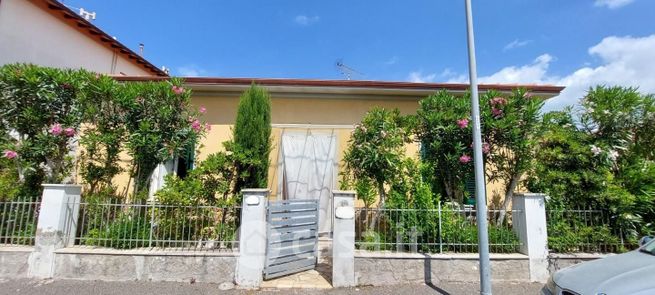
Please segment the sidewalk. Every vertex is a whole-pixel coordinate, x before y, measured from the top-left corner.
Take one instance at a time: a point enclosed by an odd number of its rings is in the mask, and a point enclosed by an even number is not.
[[[216,284],[197,283],[193,284],[187,283],[152,282],[111,282],[60,280],[56,281],[48,280],[0,280],[0,294],[54,295],[69,295],[86,294],[101,295],[128,294],[151,295],[182,294],[200,295],[209,294],[226,294],[230,295],[261,294],[279,295],[294,294],[324,294],[341,295],[352,294],[361,295],[430,294],[479,294],[478,284],[462,283],[451,283],[438,286],[414,285],[407,285],[380,287],[367,287],[343,289],[316,290],[304,289],[286,289],[282,290],[276,289],[256,291],[250,290],[237,290],[221,291]],[[524,284],[505,283],[494,285],[494,294],[538,294],[541,284]]]

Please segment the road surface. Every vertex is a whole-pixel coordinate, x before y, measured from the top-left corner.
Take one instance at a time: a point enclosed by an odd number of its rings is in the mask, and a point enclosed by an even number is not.
[[[126,282],[79,281],[73,280],[35,280],[23,279],[21,280],[0,280],[0,294],[53,295],[75,295],[79,294],[102,295],[127,294],[150,295],[183,294],[197,295],[214,294],[239,295],[254,294],[270,295],[293,294],[320,294],[343,295],[349,294],[360,295],[390,295],[401,294],[405,295],[424,294],[451,294],[455,295],[464,294],[479,294],[478,284],[472,283],[449,283],[438,286],[430,286],[422,284],[414,284],[380,287],[366,287],[322,290],[294,289],[262,290],[220,290],[218,284],[198,283],[142,282],[131,281]],[[493,284],[494,294],[538,294],[542,284],[518,283]]]

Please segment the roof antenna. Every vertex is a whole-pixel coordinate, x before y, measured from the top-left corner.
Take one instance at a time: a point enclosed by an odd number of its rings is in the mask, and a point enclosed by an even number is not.
[[[139,43],[139,46],[140,56],[143,57],[144,49],[144,45],[143,43]]]
[[[79,15],[88,21],[91,20],[95,20],[96,18],[96,12],[94,12],[88,11],[83,8],[79,8]]]
[[[342,59],[340,57],[335,63],[335,65],[340,73],[346,77],[346,80],[351,80],[352,75],[365,76],[364,74],[344,64]]]
[[[83,8],[80,7],[80,8],[65,4],[63,0],[59,1],[65,6],[72,10],[78,10],[78,14],[83,18],[88,21],[97,19],[96,18],[96,12],[94,12],[88,11]]]

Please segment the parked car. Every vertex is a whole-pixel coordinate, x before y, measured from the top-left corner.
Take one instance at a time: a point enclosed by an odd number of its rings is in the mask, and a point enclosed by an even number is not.
[[[640,242],[640,248],[634,251],[579,264],[562,269],[553,274],[541,291],[541,295],[628,295],[650,295],[655,294],[655,239],[646,236]]]

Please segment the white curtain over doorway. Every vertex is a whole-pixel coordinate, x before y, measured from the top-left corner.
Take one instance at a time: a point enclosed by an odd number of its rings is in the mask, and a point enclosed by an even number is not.
[[[281,138],[281,151],[283,169],[281,169],[281,193],[278,197],[291,200],[298,199],[312,199],[319,200],[319,233],[329,233],[332,229],[332,211],[331,196],[336,180],[336,135],[332,132],[321,132],[309,130],[305,131],[284,131]]]

